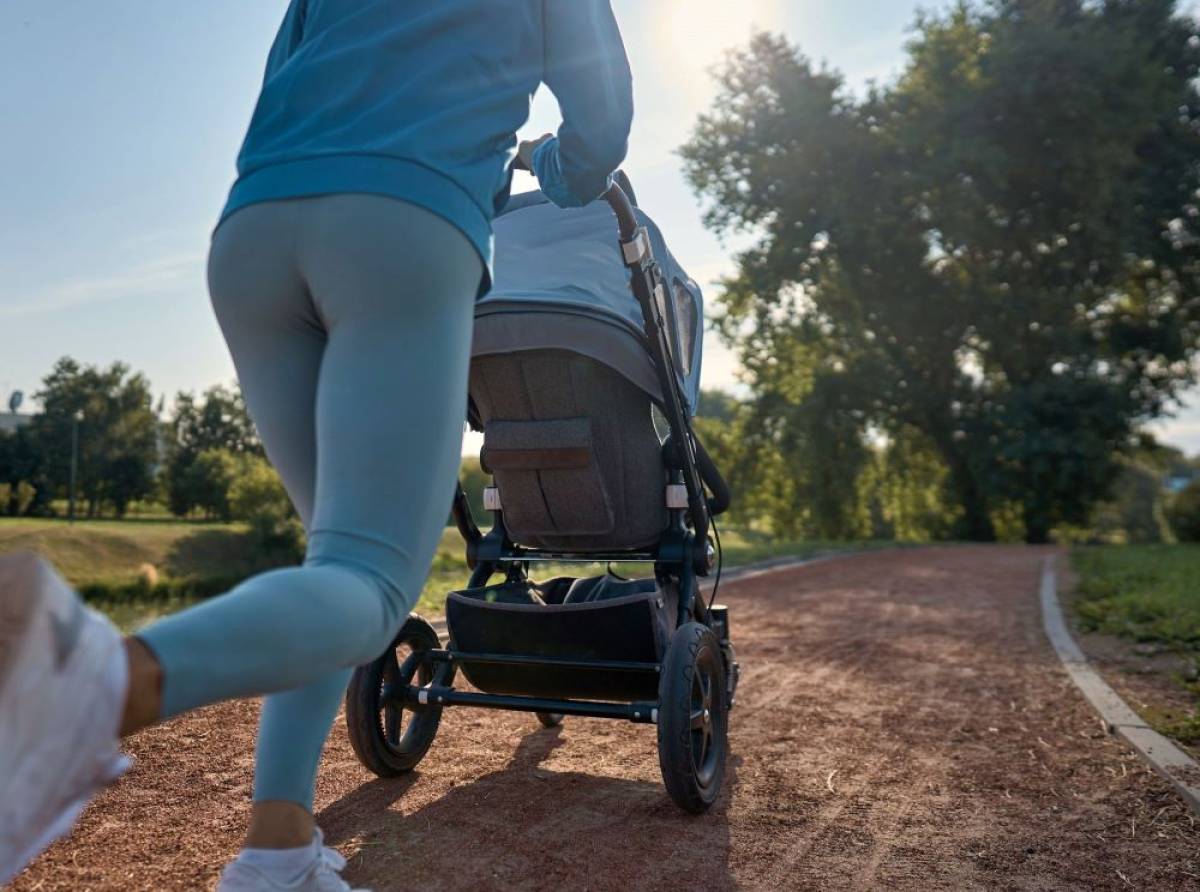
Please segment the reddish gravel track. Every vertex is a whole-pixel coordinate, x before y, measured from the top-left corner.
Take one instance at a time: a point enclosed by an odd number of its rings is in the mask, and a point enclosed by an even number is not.
[[[960,547],[877,553],[777,572],[730,586],[722,598],[730,604],[744,674],[733,725],[727,792],[710,814],[697,818],[678,813],[660,786],[653,727],[569,718],[561,729],[542,730],[531,715],[448,710],[436,743],[418,771],[402,781],[378,781],[356,763],[339,720],[323,765],[317,809],[328,839],[351,858],[347,878],[377,891],[417,889],[903,889],[1200,889],[1200,829],[1168,787],[1110,737],[1062,671],[1042,633],[1036,591],[1043,549]],[[218,867],[235,852],[248,803],[255,704],[233,703],[206,710],[134,739],[135,771],[91,806],[74,835],[51,850],[11,886],[15,890],[195,890],[212,888]]]

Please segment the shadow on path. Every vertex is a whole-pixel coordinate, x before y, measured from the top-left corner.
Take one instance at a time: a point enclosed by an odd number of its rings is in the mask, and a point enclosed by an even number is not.
[[[728,866],[730,841],[726,810],[736,783],[735,758],[729,761],[726,792],[711,813],[696,817],[679,811],[660,784],[573,771],[548,770],[541,765],[566,741],[563,727],[536,731],[523,737],[505,768],[451,787],[445,795],[408,813],[404,808],[405,793],[423,781],[420,774],[368,782],[326,807],[316,816],[331,846],[357,839],[362,847],[346,871],[347,881],[379,891],[417,888],[466,889],[733,888]],[[586,733],[587,723],[569,724],[570,732]],[[437,759],[436,745],[428,758]]]

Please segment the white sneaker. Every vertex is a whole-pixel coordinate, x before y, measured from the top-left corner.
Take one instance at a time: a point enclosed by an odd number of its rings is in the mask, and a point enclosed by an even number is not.
[[[0,556],[0,887],[57,838],[68,832],[92,795],[118,778],[131,764],[119,751],[118,730],[128,683],[128,672],[122,636],[107,619],[85,607],[67,583],[45,561],[29,552]]]
[[[353,889],[339,874],[346,865],[346,859],[334,849],[324,846],[322,832],[317,827],[311,849],[311,859],[289,878],[276,877],[252,861],[250,853],[245,852],[227,866],[222,873],[216,892],[371,892],[365,889]]]

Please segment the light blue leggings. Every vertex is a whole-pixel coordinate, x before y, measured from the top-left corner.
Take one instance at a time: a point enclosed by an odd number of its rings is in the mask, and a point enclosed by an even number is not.
[[[394,199],[368,195],[336,195],[247,206],[225,221],[214,237],[209,262],[209,284],[215,311],[231,352],[247,403],[268,452],[310,534],[304,566],[263,573],[218,598],[158,622],[139,634],[163,666],[163,717],[221,700],[268,693],[260,724],[254,799],[291,801],[311,809],[317,764],[352,668],[375,658],[387,648],[420,592],[449,512],[460,457],[474,301],[484,269],[475,249],[455,227],[428,211]]]

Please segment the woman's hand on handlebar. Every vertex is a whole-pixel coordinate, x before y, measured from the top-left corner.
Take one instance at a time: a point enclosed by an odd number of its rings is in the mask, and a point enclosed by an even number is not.
[[[538,147],[550,139],[554,138],[554,134],[547,133],[536,139],[521,141],[518,147],[517,164],[517,168],[533,171],[533,153]]]

